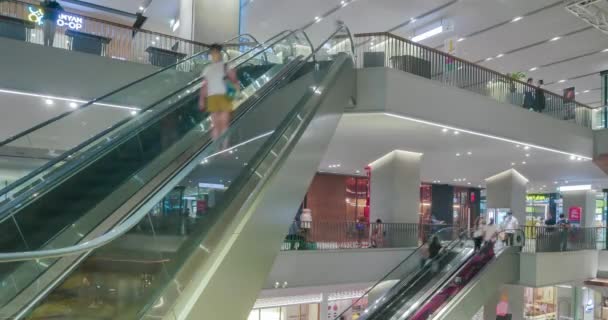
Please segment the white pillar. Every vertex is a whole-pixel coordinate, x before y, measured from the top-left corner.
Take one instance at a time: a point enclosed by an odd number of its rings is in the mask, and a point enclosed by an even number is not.
[[[508,307],[509,312],[512,316],[511,320],[523,320],[524,310],[525,306],[524,295],[524,291],[525,287],[516,285],[506,285],[507,290],[508,294],[507,299],[508,297],[509,309]]]
[[[240,8],[240,0],[193,0],[192,19],[193,19],[192,34],[193,40],[209,44],[212,43],[220,43],[233,37],[239,34]]]
[[[522,226],[525,222],[526,188],[528,181],[526,178],[514,169],[510,169],[486,179],[487,195],[486,194],[487,204],[487,208],[509,208]]]
[[[398,223],[419,223],[420,183],[420,162],[423,154],[396,150],[395,150],[371,163],[370,220],[374,221],[379,218],[385,222]]]
[[[178,37],[191,40],[193,35],[192,33],[194,25],[193,24],[193,0],[180,0],[178,18],[177,16],[176,23],[179,21],[179,26],[175,31]]]
[[[570,207],[580,207],[582,208],[580,225],[584,227],[590,227],[594,226],[596,192],[589,190],[582,190],[580,191],[565,191],[561,192],[563,200],[563,212],[566,219],[569,219],[568,215]]]
[[[319,319],[321,320],[325,320],[329,318],[328,315],[328,293],[325,292],[324,291],[322,300],[319,305]]]

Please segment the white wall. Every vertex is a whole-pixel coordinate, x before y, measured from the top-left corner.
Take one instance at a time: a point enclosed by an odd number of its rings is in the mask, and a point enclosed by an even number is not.
[[[198,0],[194,1],[193,18],[194,25],[193,30],[193,40],[206,43],[222,42],[235,36],[239,33],[239,17],[240,5],[239,0]]]
[[[586,250],[584,251],[546,253],[521,253],[520,262],[520,284],[535,287],[539,287],[553,285],[568,282],[581,281],[596,277],[598,266],[598,251],[594,250]]]
[[[275,282],[283,283],[287,280],[290,288],[297,287],[317,286],[367,282],[374,282],[380,279],[411,253],[413,249],[353,249],[347,250],[307,251],[288,251],[279,253],[263,288],[268,289],[273,288]]]
[[[47,47],[0,37],[0,46],[2,53],[2,59],[0,59],[0,88],[21,90],[35,93],[86,99],[91,99],[104,94],[158,70],[158,68],[154,66],[123,61],[82,53]]]
[[[520,107],[496,101],[480,95],[457,88],[444,86],[441,83],[397,70],[386,68],[368,68],[358,70],[357,78],[358,84],[358,103],[356,111],[386,111],[411,117],[475,131],[570,152],[587,156],[593,156],[593,134],[591,129],[587,129],[571,123],[554,119],[548,116],[530,112]]]

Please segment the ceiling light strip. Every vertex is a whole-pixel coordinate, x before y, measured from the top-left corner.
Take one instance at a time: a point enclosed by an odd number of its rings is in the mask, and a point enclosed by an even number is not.
[[[418,123],[425,124],[440,128],[447,128],[451,130],[456,130],[460,132],[468,133],[474,135],[492,139],[510,143],[524,145],[533,148],[565,155],[579,157],[585,160],[592,160],[592,158],[585,156],[555,149],[541,146],[516,140],[505,138],[483,133],[465,129],[458,128],[433,122],[410,117],[400,115],[387,112],[374,112],[370,113],[360,113],[364,115],[367,114],[382,114],[387,116]]]
[[[513,22],[513,18],[508,19],[508,20],[501,22],[480,30],[474,32],[464,36],[462,38],[468,38],[476,36],[492,30],[508,24]],[[549,9],[562,5],[563,2],[561,0],[554,3],[538,9],[531,11],[520,16],[523,18],[528,17]],[[436,49],[441,49],[443,46],[443,44],[434,48]]]
[[[39,94],[21,91],[14,90],[0,89],[0,93],[4,93],[11,94],[33,97],[45,99],[59,100],[60,101],[75,102],[85,104],[89,102],[89,101],[72,98],[61,97],[48,95]],[[137,111],[141,109],[134,107],[123,106],[112,104],[95,102],[94,105],[106,106],[108,107],[124,109]]]

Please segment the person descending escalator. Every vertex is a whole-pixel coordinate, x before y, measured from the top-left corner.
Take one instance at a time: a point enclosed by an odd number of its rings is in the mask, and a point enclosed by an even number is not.
[[[240,91],[240,85],[235,70],[229,69],[222,56],[222,46],[218,44],[214,44],[210,46],[209,53],[211,57],[211,63],[206,66],[202,73],[203,82],[202,83],[199,105],[201,111],[205,111],[211,113],[211,119],[213,127],[212,132],[212,137],[214,141],[221,136],[228,128],[230,121],[230,116],[233,109],[233,105],[232,101],[237,97]]]
[[[470,282],[475,275],[494,257],[493,245],[487,244],[481,247],[483,248],[458,272],[454,278],[454,280],[436,294],[413,315],[409,320],[424,320],[428,319],[447,301],[463,289],[466,284]]]

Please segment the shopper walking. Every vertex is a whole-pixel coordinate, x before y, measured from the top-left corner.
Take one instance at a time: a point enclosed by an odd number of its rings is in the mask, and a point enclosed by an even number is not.
[[[222,46],[218,44],[212,44],[209,49],[209,53],[211,57],[211,63],[206,66],[202,73],[203,81],[202,85],[199,105],[201,110],[211,113],[211,121],[213,126],[212,133],[212,137],[214,140],[220,137],[228,128],[230,121],[230,117],[233,107],[232,100],[237,96],[240,91],[240,86],[234,70],[228,68],[222,57]]]
[[[383,223],[381,219],[377,219],[375,225],[373,225],[373,228],[371,238],[371,246],[374,248],[378,248],[383,246],[384,238],[384,232]]]
[[[541,78],[541,80],[538,80],[537,89],[536,87],[535,94],[535,100],[534,111],[541,113],[542,113],[545,108],[546,101],[545,98],[544,91],[542,88],[543,84],[544,86],[544,82]]]
[[[505,234],[505,245],[509,246],[513,245],[514,237],[516,231],[519,227],[519,223],[517,219],[513,215],[511,211],[508,211],[504,221],[503,224],[503,228],[502,228]]]
[[[41,6],[43,11],[43,15],[42,19],[43,23],[43,38],[44,46],[48,46],[52,47],[54,42],[55,33],[56,29],[57,21],[61,12],[63,9],[57,1],[53,0],[45,0],[41,2]]]
[[[564,214],[560,214],[559,219],[557,222],[559,229],[560,247],[560,251],[567,251],[568,233],[569,233],[570,225],[569,221],[565,218]]]
[[[528,78],[527,83],[528,84],[524,89],[524,102],[523,106],[524,108],[532,111],[535,105],[534,96],[533,78]]]

